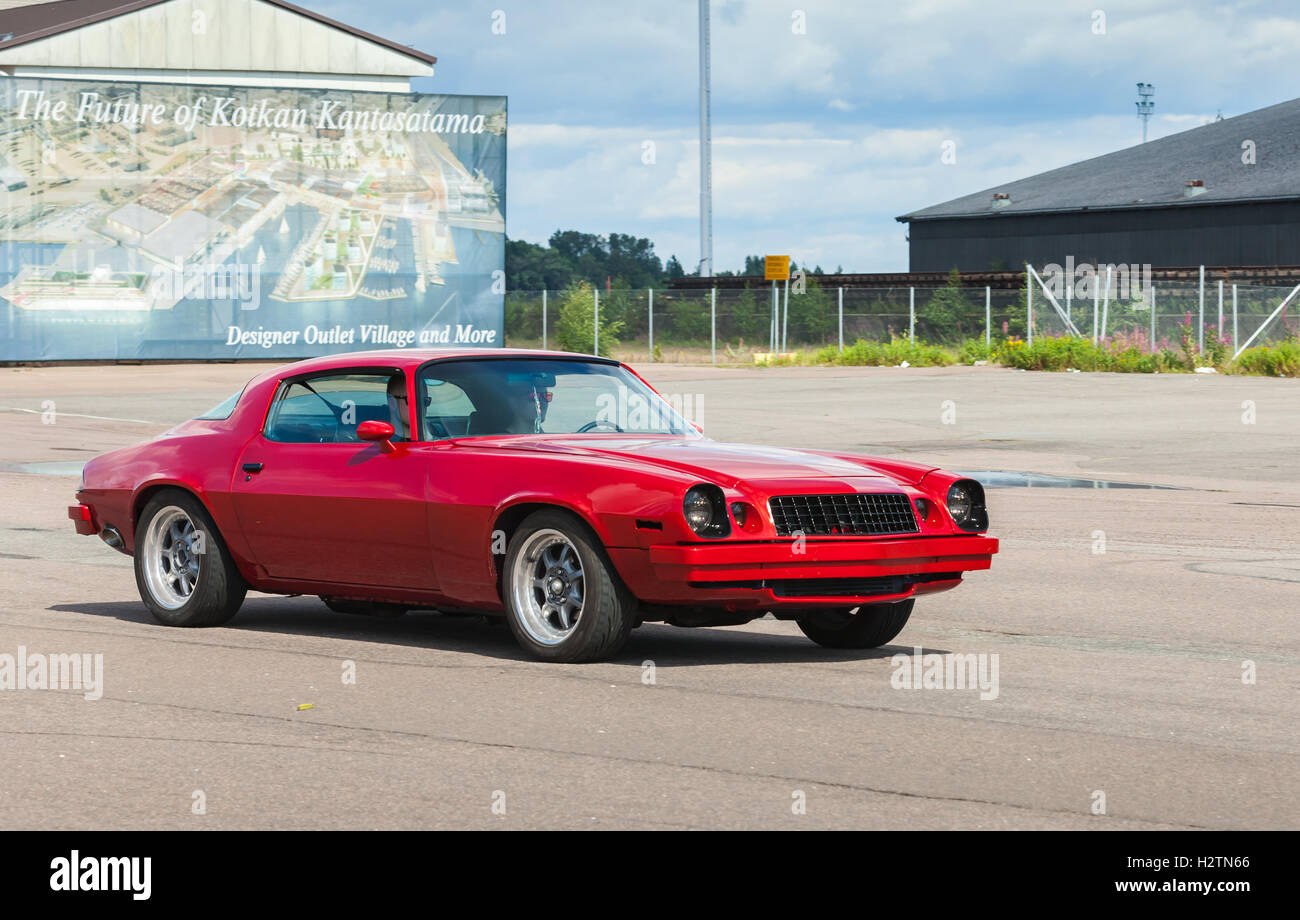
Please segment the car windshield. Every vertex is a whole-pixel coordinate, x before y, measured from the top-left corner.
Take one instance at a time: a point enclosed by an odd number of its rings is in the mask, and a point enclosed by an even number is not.
[[[479,435],[607,433],[666,434],[699,438],[699,433],[675,407],[620,365],[578,360],[521,358],[517,359],[472,359],[438,362],[423,368],[416,388],[424,400],[422,423],[427,440]]]

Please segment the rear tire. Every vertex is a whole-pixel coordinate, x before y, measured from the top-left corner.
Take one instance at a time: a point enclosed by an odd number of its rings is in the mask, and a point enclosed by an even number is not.
[[[624,645],[636,621],[637,601],[617,574],[597,538],[581,520],[568,512],[545,510],[534,513],[524,520],[510,540],[505,562],[502,590],[507,622],[519,645],[539,659],[560,662],[596,661],[611,657]]]
[[[914,605],[914,598],[892,604],[862,605],[856,613],[839,610],[818,611],[799,618],[797,624],[807,637],[818,644],[828,648],[851,649],[877,648],[890,642],[900,633],[908,621]]]
[[[233,617],[241,605],[248,589],[206,508],[191,493],[170,489],[158,493],[145,505],[136,527],[134,567],[137,586],[143,602],[157,620],[165,625],[184,627],[208,627],[221,625]]]

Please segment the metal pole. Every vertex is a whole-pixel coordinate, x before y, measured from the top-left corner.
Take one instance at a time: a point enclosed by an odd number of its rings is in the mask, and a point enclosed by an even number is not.
[[[599,317],[598,294],[598,288],[593,288],[593,354],[599,355],[599,346],[598,342],[599,332]]]
[[[700,199],[701,245],[700,276],[712,278],[711,187],[711,117],[710,94],[710,0],[699,0],[699,68],[700,142]]]
[[[769,352],[774,356],[777,350],[778,297],[777,292],[777,285],[775,279],[772,282],[772,298],[769,343]]]
[[[1198,334],[1197,339],[1199,352],[1204,352],[1204,346],[1204,265],[1201,265],[1199,271],[1198,304],[1199,302],[1198,319]]]
[[[788,325],[789,303],[789,280],[788,276],[785,283],[784,300],[784,314],[781,335],[781,352],[785,354],[788,350]]]
[[[1232,285],[1232,308],[1233,330],[1233,344],[1235,348],[1238,339],[1238,297],[1237,284]]]
[[[909,341],[914,343],[915,339],[915,287],[909,287]]]
[[[1108,327],[1108,308],[1112,275],[1112,266],[1107,265],[1106,285],[1102,310],[1101,332],[1098,344],[1105,339]]]
[[[711,363],[716,364],[716,299],[717,289],[715,287],[711,289]]]
[[[1057,302],[1046,285],[1030,265],[1026,263],[1028,279],[1043,287],[1044,295],[1059,317],[1070,335],[1081,338],[1083,334]]]
[[[1223,279],[1218,279],[1218,318],[1216,330],[1220,339],[1222,339],[1223,333],[1224,305],[1224,283]]]
[[[1150,323],[1151,354],[1155,354],[1157,349],[1156,344],[1156,290],[1153,280],[1148,286],[1149,291],[1151,316]]]
[[[1099,340],[1100,304],[1100,293],[1097,275],[1094,271],[1092,283],[1093,291],[1093,343],[1096,344]]]
[[[986,346],[991,346],[991,286],[986,286]]]
[[[649,346],[649,356],[653,360],[654,351],[653,324],[653,288],[648,289],[648,324]]]
[[[1026,278],[1027,306],[1027,344],[1032,346],[1033,340],[1033,287],[1028,264],[1026,266],[1027,271]]]
[[[844,349],[843,334],[843,306],[844,290],[842,286],[838,290],[838,348],[841,353]]]
[[[548,346],[547,341],[547,292],[544,288],[542,292],[542,329],[543,343],[542,341],[543,350],[546,350]]]

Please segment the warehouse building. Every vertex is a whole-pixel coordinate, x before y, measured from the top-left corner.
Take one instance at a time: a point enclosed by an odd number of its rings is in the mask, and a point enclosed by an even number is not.
[[[412,78],[432,76],[436,57],[344,24],[281,0],[67,0],[33,4],[0,0],[0,75],[33,78],[319,88],[409,93]]]
[[[435,57],[284,0],[58,0],[38,4],[0,0],[0,361],[296,358],[346,348],[365,327],[398,330],[411,342],[447,341],[452,328],[486,345],[501,342],[505,297],[494,282],[504,269],[506,98],[413,91],[434,74]],[[242,333],[260,328],[295,331],[267,351]],[[325,342],[311,331],[349,330]],[[392,29],[410,32],[400,18],[388,17]]]
[[[1191,266],[1300,266],[1300,103],[1297,99],[971,194],[896,218],[907,225],[911,272],[1016,270],[1027,262],[1036,265],[1067,262],[1149,264],[1158,269]]]

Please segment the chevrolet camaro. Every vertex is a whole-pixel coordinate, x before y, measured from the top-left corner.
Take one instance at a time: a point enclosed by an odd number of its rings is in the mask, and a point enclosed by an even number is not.
[[[627,365],[600,357],[518,350],[391,350],[338,355],[302,361],[261,374],[222,404],[144,444],[106,453],[88,462],[70,516],[77,530],[133,557],[139,595],[156,620],[171,626],[215,626],[233,617],[249,591],[316,596],[335,611],[392,616],[415,608],[503,617],[522,648],[543,660],[580,661],[610,657],[644,621],[693,627],[742,624],[767,614],[794,621],[808,638],[830,648],[869,648],[887,644],[905,627],[916,596],[953,589],[968,571],[988,569],[999,544],[989,536],[984,492],[978,482],[931,466],[820,450],[749,446],[711,441]]]

